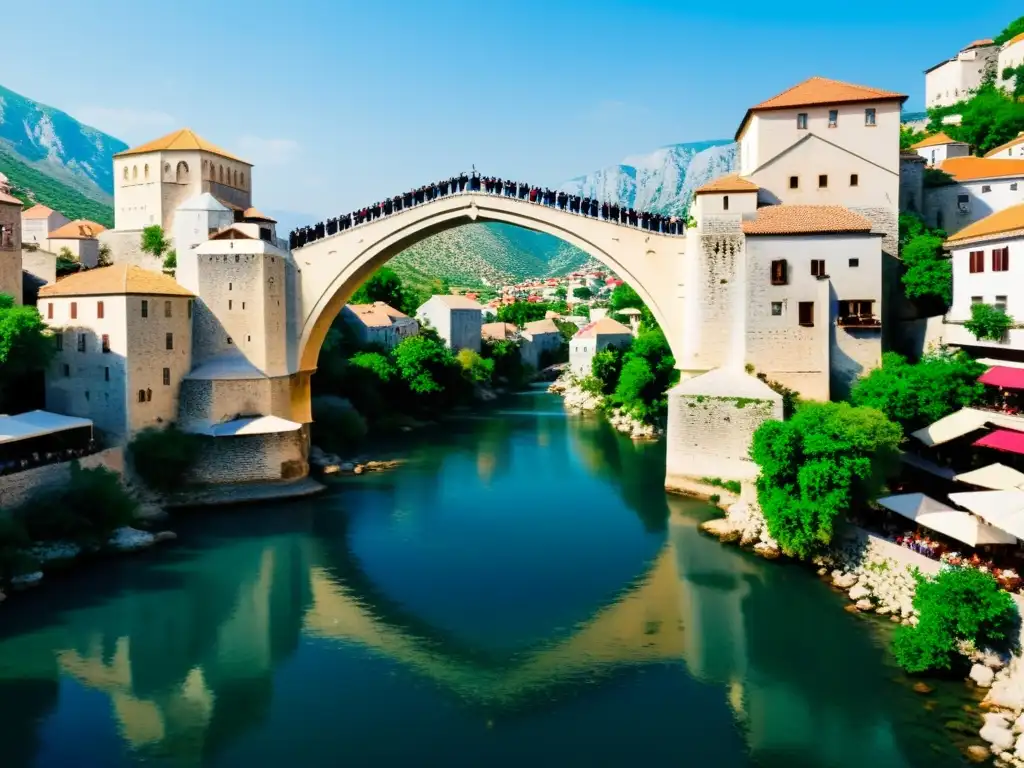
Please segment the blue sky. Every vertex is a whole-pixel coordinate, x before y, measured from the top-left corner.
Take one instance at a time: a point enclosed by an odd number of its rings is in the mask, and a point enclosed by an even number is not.
[[[1018,0],[932,1],[926,6],[893,0],[683,3],[677,0],[613,2],[398,0],[353,3],[346,0],[88,0],[38,0],[32,3],[4,3],[5,28],[39,30],[39,34],[6,34],[0,83],[35,100],[47,103],[134,145],[185,125],[254,163],[255,203],[262,208],[323,215],[340,212],[473,165],[486,172],[550,185],[666,144],[731,137],[746,107],[815,74],[909,93],[909,110],[923,105],[924,70],[978,37],[992,37],[1024,10]]]

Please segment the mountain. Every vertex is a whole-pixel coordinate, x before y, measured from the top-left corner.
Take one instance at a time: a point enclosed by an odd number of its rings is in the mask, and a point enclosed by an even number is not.
[[[37,102],[0,86],[0,148],[31,167],[62,182],[87,197],[109,203],[113,192],[113,154],[128,148],[125,143],[94,128],[82,124],[64,112]]]

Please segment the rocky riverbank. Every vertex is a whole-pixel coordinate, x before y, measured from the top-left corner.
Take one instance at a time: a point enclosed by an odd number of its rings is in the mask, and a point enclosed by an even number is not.
[[[708,520],[701,525],[702,530],[717,537],[724,543],[736,543],[743,547],[750,547],[757,554],[768,559],[776,559],[781,553],[778,543],[770,536],[762,513],[756,501],[740,500],[728,506],[725,517]]]
[[[573,412],[593,412],[605,410],[604,397],[586,391],[581,388],[575,377],[565,371],[549,386],[548,391],[562,396],[566,408]],[[605,411],[608,421],[616,430],[637,440],[654,439],[660,438],[665,432],[661,427],[645,423],[618,408]]]
[[[311,469],[325,476],[329,475],[348,474],[359,475],[370,472],[384,471],[396,468],[405,462],[401,460],[368,460],[359,458],[348,460],[342,458],[338,455],[326,452],[316,446],[312,446],[310,451],[309,462]]]

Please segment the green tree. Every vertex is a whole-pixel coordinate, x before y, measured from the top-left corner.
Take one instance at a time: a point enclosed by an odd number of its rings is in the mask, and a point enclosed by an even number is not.
[[[495,363],[493,359],[485,359],[477,351],[466,348],[459,350],[455,357],[462,369],[464,375],[468,381],[474,384],[489,384],[494,374]]]
[[[405,339],[393,350],[394,361],[399,375],[413,394],[421,397],[424,403],[438,404],[456,399],[458,395],[456,382],[462,380],[461,367],[450,350],[440,341],[422,333]]]
[[[915,130],[908,126],[901,125],[900,130],[900,147],[901,151],[907,151],[910,147],[926,138],[926,134]]]
[[[609,306],[615,312],[628,308],[645,309],[645,303],[636,291],[629,284],[623,283],[613,290],[609,300]]]
[[[850,511],[855,504],[875,497],[894,466],[903,430],[879,411],[843,403],[803,403],[789,421],[765,421],[754,433],[750,455],[761,469],[756,484],[758,497],[769,531],[786,554],[805,559],[831,542],[836,519]]]
[[[497,321],[511,323],[520,328],[529,322],[544,319],[551,305],[541,302],[516,301],[511,304],[503,305],[497,311]]]
[[[1015,321],[1003,308],[983,303],[976,303],[971,305],[971,318],[964,322],[964,327],[979,340],[999,341],[1003,338],[1008,330],[1013,327]]]
[[[495,340],[485,342],[482,346],[481,355],[494,362],[493,375],[494,380],[515,389],[519,389],[527,385],[532,377],[533,369],[522,361],[521,346],[519,342],[512,340]]]
[[[593,292],[588,286],[581,286],[573,289],[573,297],[580,300],[590,300],[593,296]]]
[[[165,429],[151,427],[143,430],[136,435],[128,446],[128,453],[134,470],[149,487],[164,492],[169,492],[180,488],[184,485],[201,449],[202,437],[182,431],[172,424]]]
[[[555,292],[555,296],[560,299],[565,299],[567,296],[567,287],[561,285],[556,288]]]
[[[43,321],[37,309],[31,306],[15,306],[12,296],[0,293],[0,405],[6,413],[26,410],[25,394],[33,390],[37,378],[45,371],[55,351],[55,343],[51,333]]]
[[[949,106],[929,110],[929,131],[944,130],[951,138],[971,144],[979,157],[1016,137],[1024,128],[1024,103],[1005,92],[993,82],[985,82],[968,99]],[[943,125],[942,118],[954,114],[961,114],[961,122],[956,125]]]
[[[349,364],[355,368],[366,370],[371,373],[378,382],[385,384],[394,381],[398,375],[397,367],[388,356],[379,352],[362,352],[356,354],[349,359]]]
[[[143,252],[148,253],[159,259],[163,257],[164,253],[169,250],[170,244],[166,238],[163,228],[159,225],[151,225],[143,229],[141,239],[141,243],[140,247]]]
[[[623,364],[623,353],[614,345],[610,345],[594,354],[591,366],[591,374],[600,385],[602,395],[609,395],[613,393],[618,385],[619,377]]]
[[[851,393],[851,400],[855,405],[875,408],[910,432],[934,422],[955,411],[982,402],[985,387],[977,380],[986,368],[961,351],[940,351],[924,355],[919,362],[912,364],[899,354],[890,351],[883,355],[881,367],[875,369],[856,383]]]
[[[322,449],[335,454],[349,455],[362,444],[368,432],[368,426],[362,414],[343,398],[328,396],[313,397],[311,405],[313,420],[311,435],[312,442]]]
[[[916,214],[904,213],[899,216],[899,234],[900,256],[904,266],[902,280],[905,295],[910,299],[931,302],[940,305],[935,307],[936,313],[944,310],[952,300],[952,265],[944,250],[945,231],[929,228]]]
[[[666,392],[678,379],[678,372],[675,368],[675,361],[663,332],[655,326],[641,331],[624,354],[621,372],[615,390],[610,399],[611,403],[619,406],[635,417],[648,423],[655,423],[661,420],[667,406]]]
[[[109,244],[103,243],[99,245],[97,265],[99,267],[112,266],[112,254]]]
[[[1014,80],[1014,86],[1012,94],[1015,99],[1020,100],[1024,95],[1024,63],[1015,67],[1005,67],[1002,73],[1002,79],[1005,81]]]
[[[390,267],[382,267],[357,289],[349,301],[354,304],[371,304],[378,301],[382,302],[408,315],[414,315],[417,308],[422,302],[416,293],[406,288],[397,274]]]
[[[1024,32],[1024,16],[1021,16],[1010,23],[999,35],[994,38],[995,45],[1000,46],[1020,34]]]
[[[908,672],[915,673],[951,669],[960,658],[962,645],[1008,651],[1016,634],[1018,611],[1010,595],[1001,589],[990,574],[968,567],[954,567],[940,570],[938,574],[930,578],[918,575],[913,603],[920,615],[917,626],[898,626],[894,639],[894,652],[898,663]]]

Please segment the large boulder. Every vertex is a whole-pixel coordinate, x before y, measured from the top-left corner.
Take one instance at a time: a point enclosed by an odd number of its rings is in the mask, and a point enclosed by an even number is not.
[[[980,687],[988,688],[992,685],[995,674],[991,668],[981,664],[974,664],[971,668],[969,674],[969,678],[973,681]]]
[[[852,601],[856,602],[869,597],[872,591],[861,583],[857,583],[849,591],[848,595]]]
[[[980,731],[981,738],[991,744],[994,751],[999,752],[1013,748],[1015,742],[1014,735],[1008,727],[998,725],[994,722],[989,722]]]
[[[852,573],[842,573],[838,576],[833,576],[833,585],[841,589],[848,589],[852,587],[857,583],[858,579],[857,575]]]

